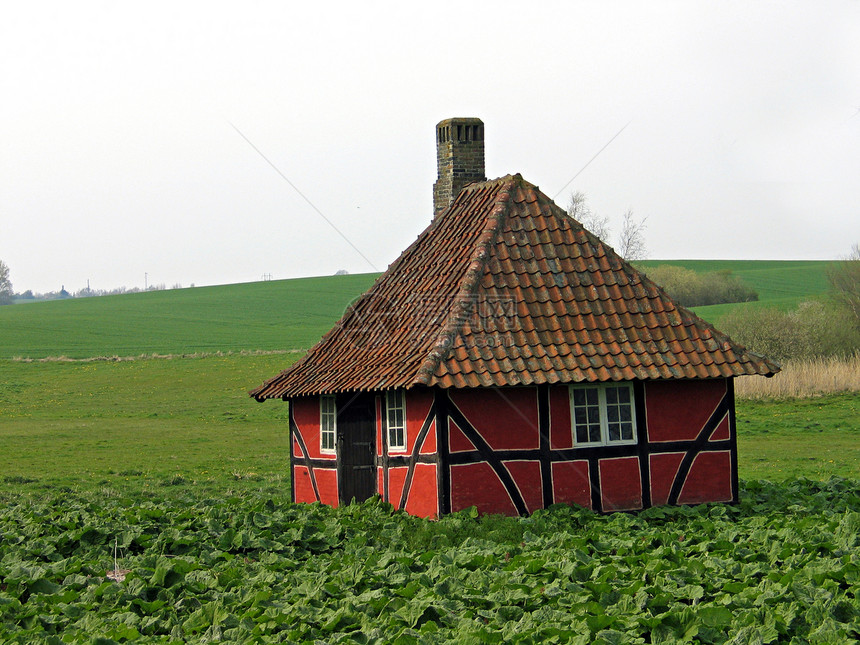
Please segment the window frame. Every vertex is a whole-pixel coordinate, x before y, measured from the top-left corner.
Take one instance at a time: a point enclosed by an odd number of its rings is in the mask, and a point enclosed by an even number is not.
[[[609,382],[607,383],[592,383],[569,386],[570,415],[573,444],[574,448],[627,445],[635,445],[638,441],[638,436],[636,418],[636,407],[635,392],[632,382]],[[612,423],[630,423],[633,436],[629,439],[610,439],[610,425],[608,409],[610,405],[626,405],[617,403],[607,403],[607,393],[608,389],[625,389],[628,393],[629,420],[621,419]],[[578,427],[576,416],[577,408],[581,409],[585,407],[597,408],[600,431],[600,440],[581,442],[577,440],[577,431]],[[574,403],[574,393],[578,390],[597,390],[598,398],[597,405],[587,402],[584,406]]]
[[[336,454],[337,428],[337,404],[335,395],[320,395],[320,454]],[[330,402],[330,408],[325,404]],[[327,437],[330,441],[326,441]],[[330,446],[326,445],[330,442]]]
[[[408,447],[405,392],[403,389],[387,390],[385,396],[386,447],[389,453],[402,452],[406,452]],[[391,414],[399,410],[401,417],[401,424],[391,424]],[[396,444],[392,442],[392,432],[400,432],[402,441]]]

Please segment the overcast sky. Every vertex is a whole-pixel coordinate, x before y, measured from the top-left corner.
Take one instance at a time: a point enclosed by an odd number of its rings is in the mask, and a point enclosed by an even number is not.
[[[860,2],[504,2],[126,2],[78,2],[9,2],[0,11],[0,257],[9,266],[16,291],[94,288],[228,283],[316,275],[384,270],[431,220],[435,164],[434,124],[451,116],[480,117],[485,123],[488,178],[518,172],[566,207],[572,189],[586,192],[591,208],[610,217],[616,231],[627,208],[647,220],[646,241],[651,258],[828,259],[846,255],[860,235]],[[560,194],[566,183],[625,125],[623,132]],[[278,174],[233,127],[245,135],[309,201]],[[362,253],[338,236],[308,201],[336,226]]]

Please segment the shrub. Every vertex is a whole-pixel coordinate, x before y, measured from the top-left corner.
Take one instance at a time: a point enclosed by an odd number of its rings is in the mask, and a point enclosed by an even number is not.
[[[860,244],[855,244],[852,249],[852,253],[842,262],[831,267],[827,274],[835,300],[842,306],[849,315],[854,325],[860,330]]]
[[[810,359],[831,356],[849,356],[860,348],[860,333],[854,328],[845,312],[821,301],[808,301],[800,304],[796,310],[785,312],[772,308],[737,308],[725,316],[720,322],[719,328],[747,348],[777,361],[792,359]]]
[[[660,265],[647,271],[648,277],[660,285],[679,304],[689,307],[728,303],[746,302],[758,300],[758,294],[730,271],[726,270],[701,274],[683,267],[670,265]]]

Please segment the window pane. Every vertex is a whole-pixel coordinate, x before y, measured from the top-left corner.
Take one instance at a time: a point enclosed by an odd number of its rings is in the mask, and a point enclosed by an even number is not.
[[[599,396],[598,389],[594,388],[590,388],[586,390],[586,400],[588,405],[593,405],[595,406],[599,404]]]
[[[621,435],[619,426],[617,424],[609,425],[609,441],[617,441],[621,439]]]
[[[613,387],[607,387],[606,390],[606,398],[607,404],[613,404],[617,402],[617,397],[618,389]]]
[[[625,403],[630,403],[630,390],[627,386],[622,388],[617,388],[618,397],[618,401]]]
[[[607,407],[607,418],[609,423],[612,424],[619,422],[619,410],[616,405],[612,405]]]
[[[633,439],[633,428],[632,423],[621,423],[621,439],[629,441]]]
[[[600,433],[600,427],[599,423],[589,426],[590,442],[598,442],[601,440]]]
[[[575,406],[580,406],[585,404],[585,390],[581,389],[573,389],[573,401]]]
[[[629,406],[625,406],[620,408],[620,420],[629,422],[632,419],[631,410]]]

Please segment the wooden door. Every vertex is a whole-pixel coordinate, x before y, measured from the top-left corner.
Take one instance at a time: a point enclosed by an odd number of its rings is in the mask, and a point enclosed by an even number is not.
[[[354,500],[360,503],[377,493],[375,437],[376,433],[375,404],[375,395],[366,393],[352,393],[337,396],[337,441],[339,504],[347,504]]]

